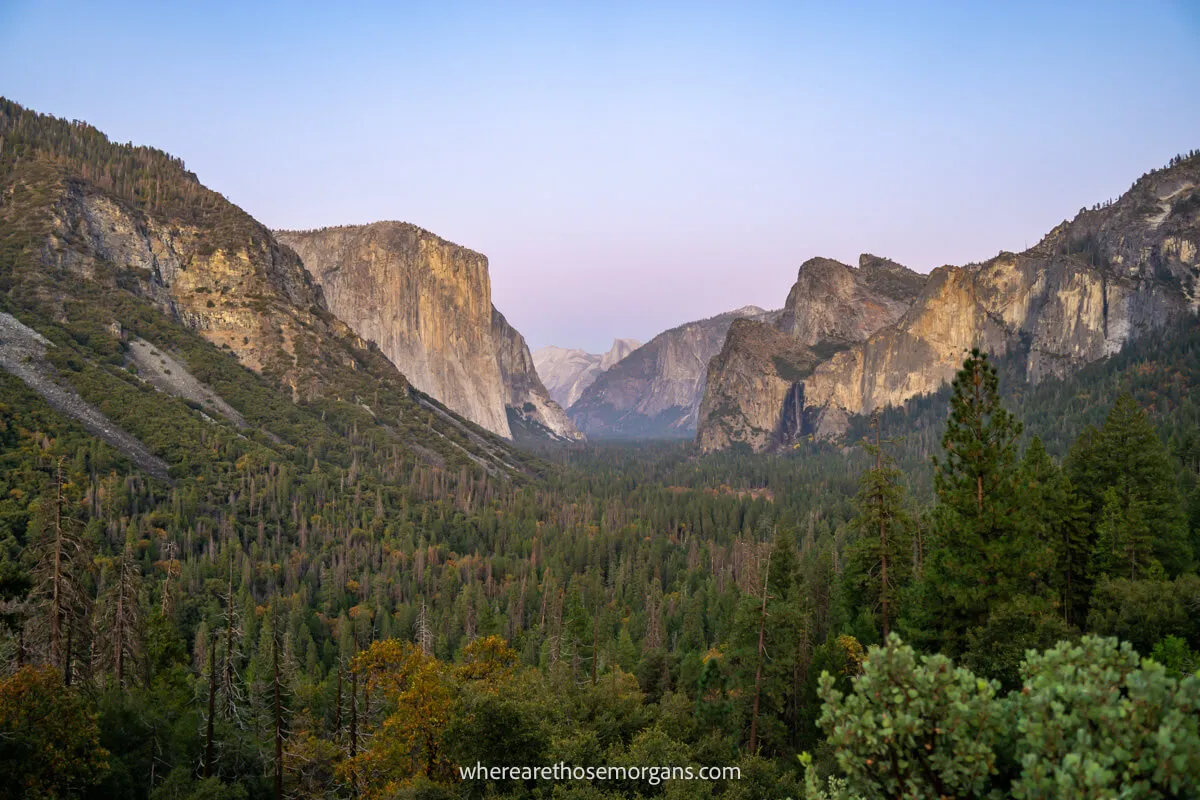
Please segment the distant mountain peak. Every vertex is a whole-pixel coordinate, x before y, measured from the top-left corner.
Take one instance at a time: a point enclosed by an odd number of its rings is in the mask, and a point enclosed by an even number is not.
[[[579,348],[565,348],[553,345],[540,348],[532,355],[539,376],[554,400],[564,408],[569,408],[596,379],[599,375],[611,368],[642,345],[640,341],[630,338],[614,338],[612,346],[605,354],[593,354]]]

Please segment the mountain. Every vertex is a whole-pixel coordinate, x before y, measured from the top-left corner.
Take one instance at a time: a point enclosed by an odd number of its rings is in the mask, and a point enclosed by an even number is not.
[[[759,452],[783,440],[794,428],[797,409],[791,401],[792,386],[829,356],[867,338],[872,332],[899,319],[921,291],[925,277],[889,260],[864,253],[857,268],[826,258],[812,258],[801,266],[782,313],[774,323],[740,321],[734,325],[721,350],[708,366],[709,378],[699,413],[698,441],[703,451],[719,450],[740,442]]]
[[[910,311],[899,321],[817,368],[803,384],[803,402],[815,432],[827,434],[839,431],[846,414],[866,412],[935,390],[952,378],[966,351],[975,346],[1019,361],[1028,382],[1070,374],[1086,364],[1115,354],[1127,343],[1172,322],[1194,314],[1200,306],[1200,257],[1200,158],[1194,157],[1142,177],[1116,203],[1081,211],[1073,220],[1059,225],[1033,247],[1019,254],[1003,253],[981,264],[936,269]]]
[[[600,375],[568,410],[570,417],[587,436],[598,438],[654,438],[691,436],[694,432],[700,404],[704,391],[709,360],[719,351],[734,319],[774,320],[779,314],[752,305],[707,319],[691,322],[663,332]]]
[[[544,389],[530,360],[520,353],[527,348],[523,339],[492,306],[487,257],[445,240],[414,225],[400,222],[377,222],[366,225],[333,227],[310,231],[274,231],[278,240],[295,250],[322,289],[332,312],[367,340],[373,341],[418,389],[433,396],[458,413],[500,436],[512,437],[509,419],[513,413],[556,438],[581,438],[571,422]]]
[[[0,309],[10,315],[0,330],[0,347],[20,359],[5,358],[0,365],[48,404],[125,454],[132,462],[156,477],[170,477],[229,452],[310,463],[343,458],[367,441],[395,454],[396,463],[413,462],[440,469],[465,467],[494,474],[520,474],[529,461],[506,442],[461,419],[417,389],[371,344],[331,313],[322,290],[295,253],[249,215],[203,185],[177,159],[151,148],[115,144],[91,126],[40,115],[0,98]]]
[[[533,357],[523,336],[511,326],[500,312],[492,308],[492,335],[497,348],[507,416],[514,438],[554,439],[565,441],[576,441],[584,439],[561,407],[549,394],[539,378]]]
[[[977,347],[1002,357],[1029,383],[1066,376],[1088,364],[1118,353],[1125,345],[1163,327],[1194,318],[1200,304],[1200,157],[1193,155],[1142,176],[1119,200],[1089,208],[1051,230],[1039,243],[1021,253],[1004,252],[984,262],[961,267],[945,266],[933,271],[908,310],[896,322],[881,327],[868,338],[832,355],[795,382],[778,414],[789,423],[777,437],[785,441],[798,435],[836,436],[845,429],[849,415],[862,414],[937,390],[951,380],[968,350]],[[726,443],[710,437],[710,448]]]
[[[580,397],[584,389],[591,385],[599,374],[606,371],[643,344],[635,339],[614,339],[611,349],[603,354],[593,354],[580,349],[570,349],[553,346],[543,347],[532,354],[537,372],[549,393],[560,406],[567,409]]]
[[[485,257],[407,223],[378,222],[366,225],[334,227],[311,231],[273,231],[278,240],[295,251],[324,293],[329,309],[363,338],[375,342],[386,357],[420,390],[438,399],[451,409],[498,435],[509,436],[502,381],[493,334],[490,278]]]

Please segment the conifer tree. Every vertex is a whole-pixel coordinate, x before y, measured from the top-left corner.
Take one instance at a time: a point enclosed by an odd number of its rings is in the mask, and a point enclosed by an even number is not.
[[[40,645],[49,664],[59,669],[66,685],[70,685],[72,677],[72,664],[80,645],[80,633],[90,609],[87,578],[91,548],[84,536],[83,525],[70,509],[70,488],[65,477],[63,466],[64,458],[59,458],[54,468],[53,495],[44,499],[35,516],[34,525],[41,529],[31,549],[35,563],[33,570],[34,586],[31,595],[37,610],[31,629],[30,643]]]
[[[127,539],[121,554],[113,565],[110,583],[99,600],[95,623],[95,635],[102,668],[110,669],[117,684],[123,686],[128,676],[128,669],[139,661],[142,655],[143,618],[140,602],[142,577],[138,563],[134,556],[132,539]]]
[[[1085,504],[1093,529],[1098,531],[1103,519],[1108,489],[1115,489],[1121,515],[1127,517],[1136,504],[1147,528],[1153,554],[1169,575],[1175,575],[1192,567],[1192,549],[1188,544],[1186,515],[1176,480],[1176,467],[1172,457],[1132,395],[1125,393],[1118,398],[1101,428],[1089,428],[1077,441],[1067,460],[1067,471]]]
[[[938,499],[933,516],[935,542],[923,569],[918,605],[905,624],[909,632],[953,655],[966,651],[969,633],[986,625],[992,608],[1019,595],[1049,593],[1052,552],[1047,544],[1031,535],[1020,492],[1017,441],[1022,431],[1021,424],[1001,405],[997,374],[986,355],[974,349],[952,384],[951,408],[943,441],[944,458],[935,460],[935,487]]]
[[[1161,574],[1161,567],[1152,554],[1153,540],[1150,525],[1146,518],[1145,505],[1136,495],[1122,497],[1117,487],[1109,487],[1105,492],[1096,534],[1096,542],[1090,566],[1091,578],[1096,579],[1103,577],[1118,577],[1136,580]]]
[[[1084,508],[1071,481],[1049,455],[1039,437],[1034,437],[1025,453],[1020,466],[1020,484],[1029,518],[1030,532],[1039,543],[1049,544],[1053,554],[1053,581],[1061,602],[1064,621],[1070,624],[1079,624],[1086,618],[1087,598],[1090,588],[1088,568],[1092,547]]]
[[[749,702],[747,745],[749,750],[777,753],[787,750],[792,729],[787,723],[789,709],[794,709],[794,697],[797,690],[794,677],[795,656],[806,620],[801,611],[795,578],[797,563],[793,534],[786,526],[780,526],[761,573],[762,581],[757,590],[745,596],[738,608],[732,654],[736,665],[736,680],[742,695]]]
[[[880,436],[880,422],[877,414],[873,423],[875,441],[866,443],[867,450],[874,456],[874,466],[863,475],[856,501],[856,515],[851,524],[860,536],[848,553],[848,577],[859,591],[864,605],[878,609],[881,634],[886,639],[897,611],[896,602],[899,588],[905,584],[911,573],[913,520],[906,507],[902,476],[892,460],[883,450],[884,443]]]

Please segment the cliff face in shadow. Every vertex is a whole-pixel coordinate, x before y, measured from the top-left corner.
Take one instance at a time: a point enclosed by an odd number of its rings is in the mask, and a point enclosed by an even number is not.
[[[539,378],[534,361],[524,337],[510,325],[502,314],[492,308],[493,339],[496,344],[508,420],[515,436],[518,428],[528,435],[571,441],[583,440],[582,436],[557,402],[553,400]]]
[[[600,375],[568,410],[572,420],[587,436],[597,438],[643,438],[686,437],[694,434],[707,379],[708,363],[720,350],[732,323],[739,318],[771,320],[779,314],[748,306],[708,319],[687,323],[660,334]]]

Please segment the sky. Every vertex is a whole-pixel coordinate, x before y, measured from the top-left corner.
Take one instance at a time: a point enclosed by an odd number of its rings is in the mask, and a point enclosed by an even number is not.
[[[576,3],[70,3],[0,0],[0,94],[37,111],[90,122],[116,140],[152,145],[181,157],[202,180],[272,228],[306,228],[389,219],[406,220],[489,256],[494,302],[535,348],[551,344],[603,352],[615,337],[650,338],[666,328],[748,304],[780,308],[802,262],[819,254],[855,264],[860,253],[884,255],[922,272],[1025,248],[1082,207],[1120,195],[1139,175],[1200,144],[1200,0],[1112,3],[620,2]]]

